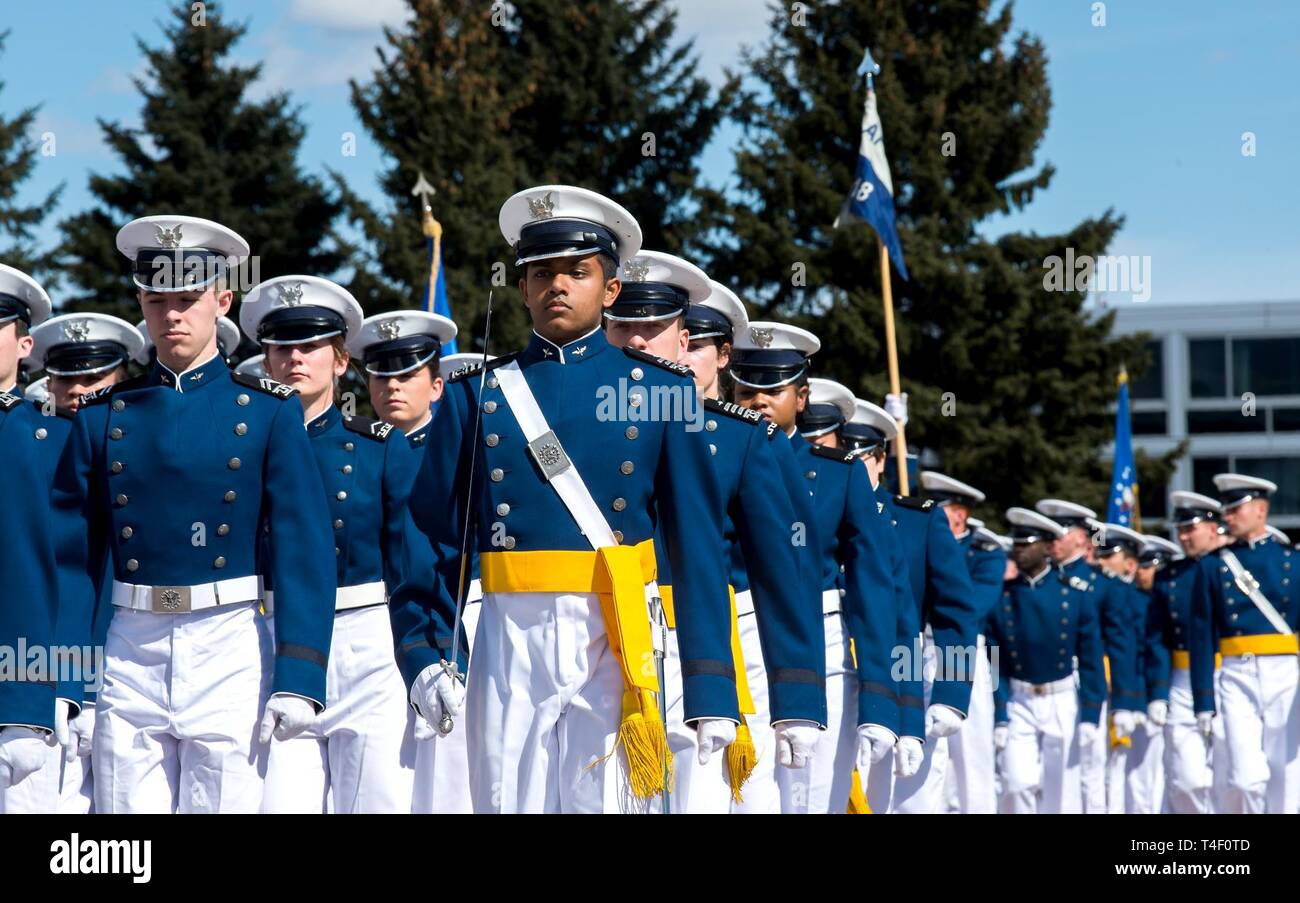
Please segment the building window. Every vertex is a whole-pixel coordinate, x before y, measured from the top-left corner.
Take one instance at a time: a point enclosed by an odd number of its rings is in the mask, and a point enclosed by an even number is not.
[[[1279,490],[1270,498],[1270,515],[1293,515],[1300,514],[1300,458],[1292,457],[1242,457],[1234,457],[1234,471],[1269,480],[1277,484]]]
[[[1213,482],[1213,477],[1217,474],[1230,471],[1228,457],[1198,457],[1193,459],[1193,491],[1214,498],[1218,498],[1218,492]]]
[[[1167,413],[1163,411],[1136,411],[1131,414],[1131,430],[1133,435],[1158,435],[1162,436],[1168,434],[1167,421]]]
[[[1226,342],[1222,339],[1189,339],[1190,393],[1192,398],[1223,398],[1228,396],[1226,356]]]
[[[1130,381],[1130,394],[1133,399],[1164,399],[1163,374],[1163,340],[1154,340],[1146,343],[1145,350],[1149,362],[1139,377]]]
[[[1233,381],[1233,393],[1238,395],[1247,392],[1260,396],[1300,395],[1300,338],[1294,337],[1232,339]]]
[[[1143,521],[1154,520],[1163,520],[1167,515],[1167,504],[1168,488],[1166,484],[1150,485],[1143,483],[1139,485],[1140,501],[1139,513]]]
[[[1213,433],[1232,433],[1265,432],[1267,425],[1263,411],[1257,411],[1251,416],[1244,415],[1238,407],[1222,410],[1195,410],[1187,412],[1187,431],[1190,435]]]
[[[1273,432],[1300,432],[1300,408],[1273,408],[1273,423],[1272,428]]]

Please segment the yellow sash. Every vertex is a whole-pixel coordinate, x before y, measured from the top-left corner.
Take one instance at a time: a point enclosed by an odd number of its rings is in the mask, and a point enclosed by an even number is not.
[[[737,803],[742,802],[741,788],[751,775],[757,763],[756,748],[745,716],[755,714],[756,709],[748,682],[744,659],[739,637],[738,618],[734,587],[729,585],[731,628],[731,644],[736,681],[739,710],[741,714],[736,739],[727,749],[727,770],[733,798]],[[659,585],[659,591],[664,607],[667,624],[672,628],[676,628],[673,590],[671,586]]]
[[[597,593],[611,651],[622,669],[625,690],[622,702],[622,716],[617,743],[624,746],[632,792],[637,798],[648,799],[664,791],[665,773],[671,783],[672,759],[655,695],[660,691],[655,665],[652,631],[646,604],[645,585],[655,579],[656,566],[652,539],[633,546],[612,546],[593,551],[565,551],[485,552],[479,557],[483,592]]]

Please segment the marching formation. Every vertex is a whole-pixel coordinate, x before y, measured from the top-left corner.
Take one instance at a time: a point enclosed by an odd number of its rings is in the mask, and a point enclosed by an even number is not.
[[[1103,522],[1079,503],[1051,498],[1004,512],[1012,535],[998,536],[976,518],[985,494],[948,474],[922,472],[920,496],[892,493],[889,453],[907,419],[906,396],[888,395],[882,407],[815,373],[820,338],[791,324],[749,320],[743,299],[684,258],[643,248],[638,222],[619,204],[585,189],[550,184],[515,194],[499,218],[533,331],[526,347],[499,354],[441,355],[457,326],[439,314],[403,310],[369,316],[343,286],[311,274],[280,276],[251,288],[232,322],[230,275],[253,250],[228,227],[192,216],[154,215],[130,222],[117,233],[144,319],[137,325],[93,312],[53,315],[49,295],[27,274],[0,264],[0,446],[10,478],[0,542],[6,584],[0,623],[0,812],[88,812],[1203,813],[1300,811],[1297,594],[1290,584],[1292,545],[1267,523],[1272,482],[1237,473],[1216,476],[1218,497],[1172,492],[1177,542]],[[354,365],[364,374],[376,419],[360,416],[339,382]],[[231,367],[244,337],[262,353]],[[21,372],[45,374],[22,390]]]

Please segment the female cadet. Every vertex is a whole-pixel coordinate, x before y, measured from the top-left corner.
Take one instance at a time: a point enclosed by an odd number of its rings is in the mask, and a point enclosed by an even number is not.
[[[271,377],[298,390],[310,445],[324,486],[333,536],[336,585],[332,648],[326,679],[327,710],[299,737],[272,745],[262,809],[271,812],[345,812],[408,812],[411,800],[414,750],[408,724],[405,687],[396,665],[387,601],[410,590],[402,575],[415,571],[420,538],[410,536],[407,502],[417,462],[415,453],[392,424],[344,414],[336,404],[337,380],[346,372],[350,358],[344,342],[361,327],[362,308],[345,289],[327,280],[308,276],[284,276],[260,283],[245,298],[240,317],[242,329],[263,347]],[[275,594],[268,592],[267,616],[274,613]],[[422,572],[431,574],[431,558]]]

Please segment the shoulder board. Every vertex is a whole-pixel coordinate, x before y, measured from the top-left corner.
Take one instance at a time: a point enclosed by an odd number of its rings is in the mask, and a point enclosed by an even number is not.
[[[484,365],[481,361],[476,363],[468,363],[460,366],[450,373],[447,379],[448,383],[461,381],[471,376],[476,375],[484,370]],[[513,352],[506,355],[499,356],[487,362],[486,367],[489,371],[512,360],[517,356],[518,352]]]
[[[928,511],[935,506],[934,500],[929,498],[922,498],[914,496],[903,496],[896,494],[893,496],[894,504],[907,508],[923,511]]]
[[[114,393],[143,387],[147,379],[147,375],[140,375],[109,386],[101,388],[80,396],[80,406],[84,407],[104,402]]]
[[[283,400],[294,397],[298,394],[297,390],[290,386],[272,379],[259,377],[246,373],[240,373],[231,371],[231,379],[240,385],[272,395]]]
[[[727,416],[753,424],[757,424],[763,419],[759,411],[743,407],[734,403],[711,398],[705,398],[704,403],[706,410]],[[775,427],[775,423],[770,425]]]
[[[686,376],[693,377],[693,371],[688,367],[631,347],[624,347],[623,351],[631,358],[656,366],[674,373],[680,376]]]
[[[811,451],[813,454],[827,459],[839,461],[843,463],[850,463],[856,460],[856,456],[853,453],[818,445],[813,445]]]
[[[11,394],[7,393],[0,393],[0,410],[7,411],[19,406],[24,399],[20,396]]]
[[[364,417],[344,417],[342,426],[351,431],[366,436],[379,442],[384,442],[395,428],[393,424]]]

